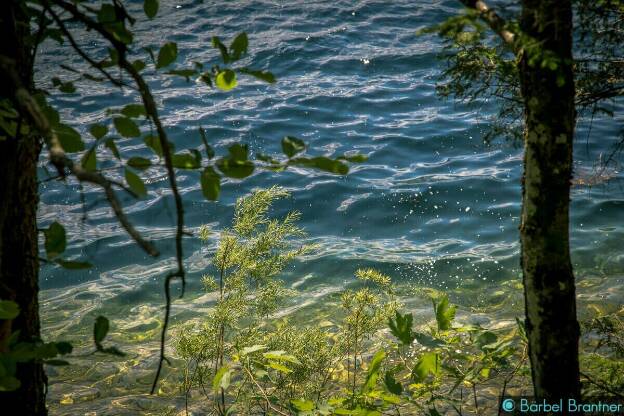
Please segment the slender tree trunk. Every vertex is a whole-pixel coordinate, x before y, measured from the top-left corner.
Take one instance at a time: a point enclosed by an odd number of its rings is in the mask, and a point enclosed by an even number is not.
[[[20,331],[19,340],[32,341],[40,339],[40,329],[38,295],[38,237],[36,213],[38,202],[37,163],[41,147],[39,138],[30,134],[23,135],[19,133],[0,142],[0,299],[16,301],[20,308],[20,315],[12,321],[5,321],[0,331],[0,337],[4,337],[11,332]],[[31,49],[28,45],[29,24],[22,10],[22,2],[11,0],[3,3],[0,19],[0,54],[14,60],[23,85],[28,86],[33,90]],[[17,365],[17,377],[22,385],[17,391],[0,393],[0,401],[13,409],[13,414],[41,416],[46,415],[45,398],[46,377],[41,364],[32,362]],[[11,99],[14,86],[4,81],[0,87],[0,99]]]
[[[580,394],[578,353],[579,326],[576,318],[575,285],[569,250],[569,210],[573,141],[576,114],[574,104],[575,93],[572,66],[572,10],[570,1],[551,0],[547,1],[522,0],[521,31],[541,44],[541,51],[553,51],[559,57],[556,68],[542,67],[540,58],[535,64],[530,64],[532,52],[526,47],[520,66],[522,92],[525,108],[525,143],[522,214],[520,227],[522,254],[521,259],[524,279],[526,318],[529,350],[535,394],[540,399],[578,398]]]

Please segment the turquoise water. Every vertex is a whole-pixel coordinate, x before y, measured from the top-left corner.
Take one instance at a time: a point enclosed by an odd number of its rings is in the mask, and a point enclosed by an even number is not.
[[[310,294],[311,302],[321,302],[325,294],[341,288],[359,266],[374,266],[389,273],[397,281],[447,288],[460,286],[467,281],[489,287],[518,276],[518,232],[522,149],[504,141],[485,146],[482,138],[496,103],[484,102],[473,108],[435,97],[435,79],[445,65],[435,57],[442,47],[436,36],[415,36],[415,32],[458,11],[456,1],[374,1],[246,2],[178,1],[162,3],[160,17],[151,22],[142,17],[139,1],[131,6],[141,18],[135,27],[137,43],[157,47],[166,41],[176,41],[181,52],[179,63],[217,63],[217,54],[209,42],[213,34],[229,40],[240,31],[249,32],[250,53],[242,64],[271,71],[279,78],[276,85],[266,85],[246,78],[236,90],[226,93],[180,79],[159,77],[150,79],[165,125],[177,149],[201,146],[197,128],[203,126],[218,153],[223,154],[233,141],[247,142],[253,152],[278,154],[283,135],[299,136],[309,144],[308,154],[336,156],[353,150],[370,156],[366,163],[354,165],[346,178],[294,168],[280,173],[257,171],[245,181],[225,181],[219,203],[205,201],[200,191],[197,172],[180,172],[178,178],[185,203],[187,228],[195,233],[203,223],[217,230],[229,224],[235,199],[255,188],[278,184],[292,191],[292,198],[277,205],[277,216],[295,208],[303,213],[301,223],[320,250],[293,265],[287,276],[293,286]],[[104,308],[118,307],[132,318],[141,316],[144,306],[157,315],[162,311],[162,277],[173,264],[174,206],[165,180],[148,185],[149,197],[139,201],[124,197],[124,206],[134,224],[163,251],[156,261],[137,248],[117,223],[98,189],[84,185],[84,206],[89,207],[86,219],[77,183],[42,182],[39,215],[41,227],[56,219],[69,231],[69,256],[93,262],[94,268],[84,272],[70,272],[45,264],[41,272],[45,316],[63,313],[67,320],[61,324],[48,319],[46,325],[60,333]],[[613,180],[593,187],[575,186],[572,197],[572,242],[574,261],[580,280],[591,275],[606,279],[606,287],[621,288],[624,259],[620,243],[624,237],[621,216],[624,200],[620,170],[610,170]],[[62,118],[84,133],[92,122],[110,122],[103,110],[138,100],[135,94],[90,84],[75,94],[54,95],[52,101],[62,109]],[[575,154],[577,176],[585,177],[618,139],[622,119],[594,119],[588,143],[589,120],[580,120]],[[41,49],[38,66],[39,82],[47,86],[59,62],[84,68],[67,48],[50,43]],[[196,238],[185,238],[184,248],[192,298],[214,245],[202,246]],[[139,139],[117,141],[126,156],[153,157]],[[83,32],[79,41],[93,56],[105,57],[105,45]],[[156,167],[142,175],[146,178],[159,178],[164,170]],[[100,166],[112,166],[108,152]],[[110,175],[121,179],[123,172],[111,169]],[[623,106],[610,105],[621,114]]]

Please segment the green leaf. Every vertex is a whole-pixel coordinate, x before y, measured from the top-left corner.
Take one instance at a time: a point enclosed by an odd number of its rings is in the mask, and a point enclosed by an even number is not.
[[[144,142],[149,148],[153,150],[154,153],[160,157],[162,157],[163,153],[159,137],[151,135],[144,137]]]
[[[241,179],[246,177],[252,174],[254,170],[254,164],[248,160],[248,145],[236,143],[228,148],[229,157],[218,160],[216,164],[219,170],[225,175],[232,178]]]
[[[212,39],[212,44],[214,48],[218,48],[220,51],[222,59],[225,64],[229,63],[230,59],[227,49],[217,36],[213,36]]]
[[[230,380],[232,371],[228,366],[223,366],[218,370],[213,379],[213,388],[214,392],[218,392],[220,389],[227,390],[230,384]]]
[[[110,139],[106,140],[105,145],[113,154],[119,161],[120,159],[120,154],[118,149],[114,140],[114,138],[108,138]]]
[[[227,69],[218,73],[215,79],[215,83],[218,88],[224,91],[228,91],[234,88],[237,84],[236,73],[231,70]]]
[[[106,25],[107,27],[112,34],[114,38],[123,43],[127,45],[133,43],[133,34],[125,27],[124,22],[120,21],[113,24]]]
[[[117,131],[124,137],[129,138],[136,137],[140,136],[140,132],[139,128],[133,120],[127,117],[117,117],[112,120]]]
[[[127,165],[136,169],[143,170],[148,169],[151,165],[151,161],[148,159],[141,157],[132,157],[127,161]]]
[[[234,161],[228,158],[223,158],[218,160],[216,164],[219,170],[226,176],[237,179],[242,179],[247,177],[252,174],[254,170],[254,166],[252,162],[248,161]]]
[[[345,175],[348,173],[349,169],[347,165],[340,161],[331,159],[326,157],[315,157],[313,158],[296,158],[289,161],[289,165],[290,164],[314,168],[325,171],[335,174]]]
[[[401,315],[397,310],[395,313],[395,318],[390,317],[388,324],[392,334],[398,339],[400,340],[401,344],[408,346],[412,344],[414,337],[412,329],[413,318],[412,314]]]
[[[412,376],[414,380],[418,382],[422,382],[429,374],[438,374],[438,354],[434,352],[425,352],[419,359],[414,367],[412,371]]]
[[[230,56],[232,61],[238,60],[247,52],[248,46],[248,38],[246,32],[241,32],[243,33],[238,34],[233,41],[230,46]]]
[[[261,161],[275,165],[279,165],[280,164],[278,160],[275,159],[268,155],[261,153],[256,153],[256,159],[260,160]]]
[[[200,160],[197,159],[196,155],[189,153],[180,153],[172,155],[172,161],[173,167],[183,169],[197,169],[201,167]]]
[[[98,348],[98,351],[103,353],[113,355],[122,357],[126,355],[125,353],[121,351],[116,347],[112,346],[113,347],[102,348]]]
[[[267,359],[273,360],[277,361],[288,362],[295,364],[301,364],[301,362],[293,355],[286,354],[285,351],[270,351],[262,354]]]
[[[45,244],[44,244],[48,260],[56,257],[65,251],[66,247],[66,235],[64,227],[59,223],[55,221],[47,228],[49,229],[44,230]]]
[[[112,66],[116,65],[119,61],[119,55],[117,50],[113,48],[108,48],[109,55],[110,57],[110,62],[105,66]]]
[[[198,78],[208,86],[212,88],[213,85],[210,73],[208,72],[203,72]]]
[[[451,328],[451,324],[454,319],[456,311],[456,306],[449,304],[449,300],[446,294],[441,297],[438,304],[434,299],[434,307],[438,329],[442,331],[448,330]]]
[[[139,176],[126,167],[125,169],[125,178],[130,188],[138,197],[142,197],[148,194],[144,183]]]
[[[276,82],[276,78],[275,77],[271,72],[267,71],[255,70],[247,68],[243,68],[239,69],[240,74],[241,73],[252,76],[258,79],[271,84]]]
[[[248,146],[245,144],[236,143],[227,148],[230,156],[233,161],[247,161],[249,152]]]
[[[165,67],[173,63],[177,58],[177,52],[178,54],[177,45],[175,42],[168,42],[162,46],[158,54],[156,69],[160,68]]]
[[[64,44],[64,39],[62,31],[59,29],[51,28],[49,28],[44,30],[44,38],[48,37],[54,40],[60,44]]]
[[[267,349],[267,346],[263,345],[254,345],[250,347],[246,347],[241,350],[241,354],[243,355],[247,355],[255,352]]]
[[[521,338],[524,342],[528,342],[528,339],[526,331],[526,327],[524,321],[521,321],[517,316],[515,319],[517,324],[518,332]]]
[[[59,124],[60,118],[58,111],[48,104],[46,100],[46,95],[42,93],[36,93],[35,98],[42,111],[49,122],[51,126],[55,126]]]
[[[190,81],[190,77],[197,75],[197,71],[193,69],[175,69],[173,70],[167,71],[166,74],[171,75],[175,75],[180,76],[185,78],[188,83]]]
[[[116,13],[113,5],[109,4],[103,4],[97,14],[97,18],[98,22],[103,24],[116,22],[117,18],[116,17]]]
[[[89,130],[91,135],[97,140],[101,139],[103,137],[107,134],[108,130],[107,126],[100,124],[94,124],[92,125],[91,125]]]
[[[121,113],[125,116],[129,118],[137,118],[142,116],[146,116],[146,114],[145,107],[141,104],[127,104],[121,111]]]
[[[295,399],[290,401],[291,404],[297,411],[302,412],[306,412],[313,411],[315,408],[314,402],[310,401],[311,400],[299,399]]]
[[[108,318],[100,315],[96,319],[94,324],[93,335],[94,342],[96,346],[101,347],[101,343],[105,338],[108,333],[110,326]]]
[[[20,312],[19,305],[15,302],[8,300],[0,300],[0,320],[10,320],[16,318]]]
[[[336,158],[340,160],[345,160],[354,163],[360,163],[364,162],[368,160],[368,156],[361,154],[355,154],[351,155],[346,155]]]
[[[87,269],[92,267],[92,264],[88,262],[73,261],[69,261],[61,259],[58,259],[54,261],[62,267],[69,270],[76,270]]]
[[[153,19],[157,14],[159,6],[159,1],[157,0],[144,0],[143,8],[146,15],[149,19]]]
[[[294,371],[284,365],[274,361],[269,361],[268,366],[269,367],[286,374],[291,373]]]
[[[432,348],[436,348],[445,345],[444,341],[433,337],[425,333],[415,332],[414,337],[418,343],[425,347]]]
[[[139,72],[143,70],[146,66],[145,62],[142,60],[138,59],[132,62],[132,64],[133,68],[137,71]]]
[[[395,380],[394,375],[391,371],[387,371],[385,374],[384,380],[384,384],[387,390],[391,393],[396,394],[394,395],[399,395],[402,393],[403,389],[402,385],[398,382]]]
[[[62,83],[59,87],[59,91],[63,92],[64,93],[73,93],[77,90],[72,82],[65,82],[67,83]]]
[[[210,166],[203,169],[200,179],[202,192],[205,198],[213,201],[218,199],[220,192],[220,177],[216,171]]]
[[[84,144],[79,133],[74,129],[67,125],[61,123],[54,127],[54,130],[57,136],[59,141],[65,152],[72,153],[84,150]]]
[[[95,147],[94,147],[90,149],[83,155],[83,157],[81,161],[81,166],[86,170],[92,172],[96,170],[97,168],[97,163],[96,156]]]
[[[0,391],[14,391],[20,388],[21,384],[21,383],[18,379],[13,376],[6,376],[0,378]]]
[[[65,355],[69,354],[73,351],[73,347],[71,343],[63,341],[59,342],[54,343],[57,350],[60,355]]]
[[[373,357],[369,365],[369,366],[364,384],[362,388],[362,392],[365,393],[371,391],[375,386],[380,372],[381,366],[386,355],[385,350],[379,350]]]
[[[480,349],[484,349],[484,347],[489,346],[487,345],[494,344],[498,339],[498,337],[493,332],[489,331],[484,331],[476,338],[475,343]]]
[[[302,140],[295,137],[289,136],[285,136],[282,140],[281,144],[283,153],[290,158],[301,152],[305,150],[305,144]]]

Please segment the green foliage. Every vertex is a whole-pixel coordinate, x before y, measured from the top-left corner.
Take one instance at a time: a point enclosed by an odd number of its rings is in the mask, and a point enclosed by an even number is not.
[[[80,134],[76,130],[69,126],[61,123],[59,123],[52,128],[56,134],[61,145],[65,152],[72,153],[78,152],[84,150],[84,143],[82,140]]]
[[[150,167],[152,162],[148,159],[141,157],[132,157],[126,161],[127,165],[133,168],[140,170],[144,170]]]
[[[144,6],[143,4],[144,11],[147,17],[151,19],[153,19],[157,14],[159,6],[159,0],[144,0]]]
[[[274,412],[289,410],[304,412],[314,409],[347,409],[344,403],[332,407],[324,397],[334,374],[347,378],[353,398],[378,393],[379,379],[385,379],[382,368],[385,352],[379,352],[369,367],[363,369],[363,357],[367,341],[382,328],[388,318],[398,307],[389,277],[373,269],[361,269],[356,272],[359,288],[346,291],[340,296],[344,317],[331,331],[321,327],[303,327],[285,320],[271,320],[271,316],[284,303],[291,293],[277,277],[288,262],[307,251],[310,247],[290,248],[292,238],[303,236],[303,231],[295,225],[300,215],[292,211],[280,220],[270,218],[269,211],[274,201],[289,196],[284,189],[275,187],[255,192],[249,197],[239,199],[236,203],[232,227],[221,232],[220,240],[212,261],[214,271],[203,278],[205,288],[218,294],[216,303],[200,326],[182,330],[178,337],[176,350],[188,362],[183,385],[186,392],[210,383],[212,392],[208,397],[217,413],[236,412],[242,414],[255,414],[270,403]],[[200,233],[201,239],[209,239],[209,230],[205,226]],[[245,150],[232,149],[233,156]]]
[[[0,320],[10,320],[16,318],[19,314],[20,310],[18,304],[12,301],[4,300],[0,300]]]
[[[110,328],[110,324],[108,318],[102,316],[98,316],[95,321],[93,329],[93,338],[96,349],[96,351],[117,356],[125,356],[125,354],[117,348],[113,346],[109,347],[103,347],[102,342],[106,337],[108,333]]]
[[[48,259],[52,259],[58,256],[64,252],[66,248],[66,235],[64,227],[58,222],[54,221],[44,232],[45,240],[45,248]]]
[[[147,190],[145,185],[141,178],[135,173],[130,170],[131,169],[126,168],[124,172],[126,181],[129,187],[132,191],[137,197],[142,197],[147,195]]]
[[[276,277],[292,259],[306,251],[306,247],[290,249],[289,238],[302,235],[302,230],[295,225],[300,215],[293,211],[280,220],[269,218],[268,212],[273,202],[289,195],[281,188],[274,187],[254,192],[251,196],[239,199],[236,204],[232,227],[222,232],[220,241],[212,261],[218,278],[204,277],[205,285],[212,290],[218,290],[218,299],[213,310],[208,316],[197,336],[182,335],[178,342],[178,351],[197,366],[198,379],[187,381],[192,384],[200,382],[216,368],[220,368],[212,377],[213,388],[225,394],[232,372],[229,362],[243,361],[243,356],[250,364],[252,358],[263,363],[266,371],[288,374],[292,372],[288,365],[300,364],[296,357],[281,350],[274,350],[262,353],[261,358],[256,355],[266,348],[262,346],[249,347],[246,343],[252,335],[257,335],[255,328],[261,320],[275,311],[289,292]],[[236,161],[246,156],[246,147],[231,147],[230,154]],[[217,409],[224,410],[225,401],[217,402]],[[204,239],[209,235],[205,229],[201,234]],[[208,175],[215,176],[214,170]]]
[[[215,85],[220,89],[224,91],[228,91],[236,87],[238,83],[237,81],[236,74],[234,71],[227,69],[218,73],[215,79]]]
[[[522,109],[517,65],[515,57],[496,35],[488,32],[480,20],[477,12],[468,11],[464,14],[452,16],[443,22],[420,32],[421,35],[435,33],[445,41],[444,49],[438,57],[447,63],[446,69],[440,75],[435,91],[442,97],[453,97],[465,103],[479,105],[483,98],[498,100],[500,112],[487,120],[488,128],[485,132],[484,140],[489,141],[497,137],[505,137],[520,141],[522,132],[520,128]]]
[[[218,199],[220,192],[220,178],[219,176],[212,167],[208,166],[202,172],[200,181],[201,185],[202,192],[205,198],[213,201]]]
[[[411,345],[415,338],[415,336],[412,331],[412,327],[413,317],[411,313],[403,315],[397,310],[395,313],[395,318],[390,317],[388,323],[391,332],[403,345],[407,346]]]
[[[242,179],[251,175],[254,170],[254,165],[248,158],[249,150],[247,144],[242,145],[237,143],[228,148],[229,155],[219,159],[216,163],[216,165],[223,174],[229,177],[237,179]]]
[[[287,157],[291,158],[297,154],[305,150],[305,144],[302,140],[295,137],[287,136],[282,139],[281,143],[283,152]]]
[[[140,132],[139,128],[136,124],[131,118],[125,117],[117,117],[113,119],[113,123],[116,129],[120,135],[124,137],[131,138],[140,136]]]
[[[159,51],[157,60],[156,64],[156,68],[162,68],[171,65],[177,58],[178,53],[177,44],[174,42],[168,42],[161,47]]]
[[[522,101],[520,91],[518,64],[523,56],[529,65],[548,69],[559,73],[562,67],[560,58],[537,41],[521,31],[518,24],[519,16],[513,12],[507,15],[508,26],[515,34],[516,49],[520,52],[517,57],[501,40],[498,35],[491,32],[481,23],[477,12],[468,9],[464,14],[451,16],[443,22],[421,31],[421,35],[435,33],[443,39],[445,46],[440,58],[448,63],[438,80],[437,93],[443,97],[453,97],[467,104],[480,105],[485,100],[495,100],[499,106],[498,114],[488,119],[484,140],[489,141],[498,137],[505,137],[520,143],[522,136]],[[621,63],[624,57],[620,46],[624,41],[624,32],[617,29],[617,22],[621,22],[624,15],[620,0],[594,2],[587,0],[574,0],[573,5],[576,17],[574,28],[574,75],[577,92],[576,102],[579,113],[609,113],[601,103],[624,94],[624,69]],[[563,81],[563,74],[558,77]]]
[[[15,319],[20,313],[19,305],[13,301],[5,300],[0,300],[0,323],[3,327],[2,339],[0,338],[0,378],[0,392],[11,391],[19,389],[21,385],[20,381],[17,377],[17,364],[35,361],[52,366],[62,366],[70,364],[64,360],[56,359],[57,356],[71,354],[73,348],[71,344],[65,341],[44,343],[40,340],[30,341],[26,341],[20,340],[20,331],[11,332],[11,326],[1,321]]]
[[[445,331],[451,329],[451,323],[455,317],[456,310],[455,306],[449,304],[448,295],[443,295],[439,300],[432,299],[438,328],[439,331]]]

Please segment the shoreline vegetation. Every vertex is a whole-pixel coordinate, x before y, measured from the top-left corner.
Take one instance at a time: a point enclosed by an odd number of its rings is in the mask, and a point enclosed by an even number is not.
[[[497,414],[502,396],[532,395],[525,334],[522,321],[522,288],[519,280],[501,281],[480,306],[457,307],[452,300],[464,302],[484,293],[484,288],[446,290],[393,283],[391,277],[371,269],[359,269],[343,290],[324,296],[318,303],[280,315],[281,309],[292,307],[307,294],[292,289],[278,276],[291,259],[314,247],[302,247],[296,240],[305,233],[295,225],[299,216],[296,212],[278,220],[269,215],[272,202],[289,194],[276,186],[239,199],[232,227],[221,232],[209,271],[215,274],[202,277],[205,295],[194,293],[175,308],[170,347],[171,362],[163,368],[163,378],[156,396],[148,397],[150,354],[157,350],[156,340],[160,325],[151,312],[128,318],[135,326],[130,330],[112,328],[110,342],[121,347],[141,346],[142,351],[121,358],[102,354],[95,364],[87,351],[93,346],[77,346],[77,362],[68,367],[56,367],[50,374],[50,410],[55,414],[70,414],[91,408],[92,403],[112,414],[184,415],[189,414],[309,415],[444,414],[477,415]],[[620,398],[624,383],[624,310],[617,305],[579,300],[579,316],[582,323],[581,364],[584,403],[593,398]],[[113,323],[128,328],[128,323],[107,312]],[[213,231],[203,227],[199,238],[207,240]],[[585,285],[580,281],[580,299]]]

